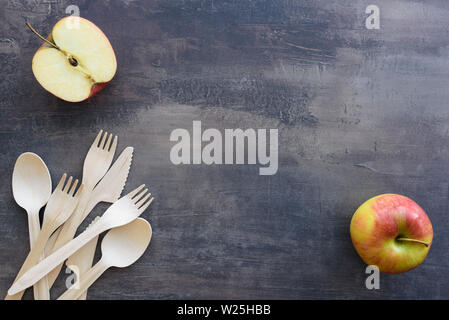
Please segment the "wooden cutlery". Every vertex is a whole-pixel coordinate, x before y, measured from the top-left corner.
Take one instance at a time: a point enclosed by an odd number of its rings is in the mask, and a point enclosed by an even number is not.
[[[126,183],[132,161],[132,158],[134,149],[131,147],[127,147],[121,154],[114,163],[106,174],[93,190],[85,211],[83,215],[83,221],[97,204],[101,202],[113,203],[119,199]]]
[[[37,155],[33,153],[23,153],[17,160],[14,168],[12,181],[13,195],[16,202],[19,206],[25,209],[28,215],[28,221],[30,249],[34,246],[40,231],[39,212],[41,208],[45,205],[50,197],[52,190],[52,186],[51,177],[48,169],[43,160]],[[42,287],[42,282],[34,287],[34,299],[44,299],[49,288]]]
[[[21,278],[16,281],[8,291],[8,295],[13,295],[33,285],[45,276],[52,270],[95,237],[106,230],[125,225],[131,222],[141,215],[152,202],[155,198],[151,198],[151,193],[147,194],[148,189],[142,190],[145,187],[142,185],[113,204],[101,217],[98,221],[85,231],[36,265],[23,274]]]
[[[139,217],[154,200],[143,185],[121,198],[120,197],[126,183],[130,168],[134,149],[130,147],[126,148],[111,166],[117,146],[117,136],[109,135],[101,130],[91,146],[84,161],[82,182],[77,190],[79,181],[64,174],[52,194],[51,178],[47,167],[40,157],[32,153],[23,153],[16,162],[13,174],[13,194],[17,204],[26,210],[28,214],[30,241],[30,251],[5,299],[10,300],[20,300],[26,288],[33,286],[35,299],[50,299],[50,289],[56,279],[65,260],[68,267],[77,274],[77,286],[72,288],[62,295],[59,299],[86,299],[87,290],[100,275],[111,266],[124,267],[131,265],[144,253],[151,239],[152,232],[151,227],[147,221]],[[102,216],[95,218],[86,230],[74,238],[78,227],[99,202],[113,203]],[[93,260],[99,235],[106,230],[110,230],[104,238],[101,246],[103,255],[101,260],[92,268]],[[46,205],[41,229],[39,219],[39,210]]]
[[[53,252],[60,248],[68,242],[73,239],[79,226],[83,220],[84,211],[88,203],[92,191],[95,186],[107,172],[112,162],[117,145],[117,137],[116,135],[112,143],[112,134],[108,136],[107,132],[103,134],[103,130],[101,130],[91,146],[84,161],[82,183],[84,185],[84,189],[78,207],[69,219],[63,226],[59,233],[52,251]],[[50,286],[53,284],[54,280],[62,267],[62,264],[56,268],[52,278],[49,282]]]
[[[91,240],[79,250],[70,256],[66,262],[66,266],[76,273],[77,277],[77,282],[73,285],[79,285],[79,280],[80,276],[88,271],[92,266],[93,261],[95,252],[97,245],[99,236],[97,236]],[[87,289],[76,299],[81,300],[86,300],[87,296]],[[88,227],[97,222],[100,217],[98,215],[91,223]]]
[[[39,234],[37,239],[20,270],[16,278],[16,280],[21,277],[24,273],[39,262],[44,252],[45,246],[51,234],[61,225],[66,221],[73,212],[78,203],[80,193],[82,192],[83,186],[81,185],[75,196],[74,194],[79,181],[77,180],[72,184],[72,177],[66,182],[67,175],[64,174],[55,190],[48,201],[44,214],[44,219],[42,229]],[[21,298],[23,294],[23,291],[13,296],[7,296],[6,300],[16,300]],[[41,284],[48,289],[42,299],[50,300],[48,284]],[[46,281],[46,277],[40,281]]]
[[[84,214],[83,221],[86,217],[98,203],[103,202],[113,203],[119,199],[125,185],[128,175],[132,160],[133,148],[128,146],[122,153],[103,178],[94,189]],[[92,266],[92,262],[96,247],[97,241],[92,240],[69,258],[66,264],[69,263],[73,266],[76,266],[78,272],[82,274],[88,271]],[[87,296],[87,290],[77,299],[81,300],[85,300]],[[47,276],[49,280],[53,280],[53,271]]]
[[[79,212],[76,213],[81,215],[81,221],[83,221],[96,205],[101,202],[113,203],[119,199],[126,182],[131,164],[132,160],[133,148],[128,146],[121,154],[91,193],[87,204],[83,213]],[[56,268],[47,275],[48,282],[51,288],[59,274],[60,268]],[[53,247],[46,252],[52,253],[62,245],[58,244],[56,248],[53,243]],[[59,238],[60,229],[53,234],[52,238]],[[80,254],[80,256],[89,255],[88,252]],[[77,264],[77,260],[73,258],[72,263]],[[67,223],[75,223],[72,219]],[[79,250],[88,250],[88,248],[83,248]],[[54,239],[50,239],[50,243],[53,242]]]
[[[102,257],[98,263],[89,270],[81,274],[78,285],[70,288],[62,295],[57,300],[73,300],[78,299],[109,267],[117,267],[121,268],[128,267],[139,259],[145,251],[151,241],[152,231],[150,224],[144,218],[138,218],[133,221],[123,226],[112,229],[106,234],[101,244]]]

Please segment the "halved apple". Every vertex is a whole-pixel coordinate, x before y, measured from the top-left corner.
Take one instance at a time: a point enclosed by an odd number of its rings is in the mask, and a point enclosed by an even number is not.
[[[34,56],[32,64],[33,73],[41,86],[54,95],[66,101],[73,102],[78,102],[88,99],[100,91],[115,75],[117,68],[115,53],[107,37],[95,24],[83,18],[77,17],[66,17],[57,22],[48,38],[44,38],[40,35],[27,23],[31,30],[45,42]],[[74,23],[73,19],[78,19]]]

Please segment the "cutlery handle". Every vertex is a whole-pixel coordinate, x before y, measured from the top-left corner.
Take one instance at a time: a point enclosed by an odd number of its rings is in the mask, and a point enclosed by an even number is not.
[[[50,225],[46,225],[44,221],[42,229],[32,251],[29,255],[32,262],[29,263],[30,267],[34,266],[43,259],[46,257],[44,253],[46,244],[48,240],[51,235],[52,231],[54,231]],[[33,286],[34,292],[34,296],[35,300],[50,300],[50,287],[47,278],[43,278]],[[37,290],[37,295],[35,294]]]
[[[93,193],[84,211],[82,220],[84,220],[89,214],[89,213],[102,201],[97,199]]]
[[[33,286],[34,292],[34,296],[35,300],[50,300],[50,288],[48,283],[47,278],[44,277],[44,278],[40,280]],[[36,294],[37,292],[37,296]]]
[[[57,238],[55,239],[54,246],[49,250],[50,254],[55,252],[66,244],[73,239],[76,233],[76,229],[72,223],[71,218],[69,218],[53,236]],[[61,264],[55,268],[46,276],[48,283],[51,288],[56,280],[63,265]],[[73,214],[79,214],[80,208],[79,205]]]
[[[45,246],[47,240],[52,230],[48,230],[44,225],[32,247],[32,248],[17,275],[14,281],[14,283],[27,271],[39,262],[42,256]],[[46,283],[42,283],[41,286],[34,286],[35,299],[49,299],[49,288],[44,288]],[[5,299],[8,300],[20,300],[24,292],[20,292],[20,293],[13,296],[7,295]],[[47,293],[44,292],[47,289]],[[35,294],[38,293],[38,296]]]
[[[41,231],[39,217],[39,212],[28,212],[28,224],[29,232],[30,250],[32,249]]]
[[[76,267],[77,272],[81,275],[83,275],[92,268],[92,265],[98,241],[98,236],[97,236],[71,256],[69,258],[66,263],[67,266],[73,270],[73,267]],[[86,300],[87,296],[87,289],[78,298],[78,300]]]
[[[86,272],[79,275],[79,280],[70,288],[63,294],[57,300],[75,300],[79,298],[107,269],[108,267],[101,259],[96,265],[91,268]]]
[[[23,276],[14,283],[12,287],[8,290],[8,294],[13,295],[33,285],[45,276],[52,270],[60,264],[96,236],[107,229],[100,224],[99,222],[94,225],[82,233],[77,237],[65,245],[23,274]]]
[[[28,215],[29,241],[30,239],[30,251],[34,247],[40,233],[40,229],[39,212],[29,212]],[[44,299],[46,298],[45,291],[45,287],[44,289],[43,284],[36,284],[33,288],[33,292],[35,300],[39,300]],[[19,296],[21,300],[21,298],[23,294]]]
[[[78,228],[82,221],[84,211],[87,205],[88,200],[91,190],[87,190],[87,188],[85,188],[82,195],[79,203],[77,207],[71,216],[67,220],[63,225],[60,231],[52,252],[54,252],[63,246],[68,242],[73,239],[74,235],[75,235]]]
[[[92,188],[84,187],[79,204],[78,205],[74,212],[69,218],[62,226],[62,227],[53,235],[57,237],[54,245],[49,252],[53,253],[62,247],[66,244],[73,239],[79,226],[84,219],[84,212],[88,203],[88,201],[92,191]],[[60,271],[63,265],[61,264],[55,268],[48,274],[47,279],[50,288],[51,288],[59,274]]]

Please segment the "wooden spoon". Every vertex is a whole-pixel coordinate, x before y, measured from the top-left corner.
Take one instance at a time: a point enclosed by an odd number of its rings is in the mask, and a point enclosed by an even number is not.
[[[15,200],[18,205],[27,211],[28,217],[29,236],[30,242],[30,249],[32,249],[37,239],[40,232],[39,212],[42,207],[46,204],[50,197],[52,192],[52,183],[48,168],[40,157],[33,153],[23,153],[16,161],[13,173],[12,182],[13,195]],[[41,284],[34,285],[34,295],[35,299],[40,299],[47,294],[45,288],[40,288]]]
[[[74,195],[78,182],[78,179],[72,184],[73,179],[71,176],[66,184],[66,176],[68,175],[64,174],[55,190],[49,200],[45,208],[43,225],[38,237],[20,270],[15,281],[21,277],[26,271],[38,263],[43,258],[43,254],[47,241],[50,236],[58,227],[64,223],[72,213],[77,205],[79,200],[79,196],[83,189],[83,185],[80,186],[76,195]],[[45,278],[40,280],[42,288],[46,289],[45,293],[40,291],[42,300],[50,300],[49,287]],[[5,300],[18,300],[22,299],[23,291],[21,293],[6,297]]]
[[[110,207],[106,211],[96,223],[72,240],[23,274],[23,276],[14,283],[8,291],[8,295],[13,295],[33,285],[45,276],[52,270],[68,258],[91,240],[98,235],[107,230],[125,225],[131,222],[140,216],[155,199],[151,197],[151,193],[147,193],[149,189],[142,190],[145,185],[142,185],[117,201]]]
[[[58,300],[74,300],[81,296],[109,267],[117,267],[121,268],[128,267],[139,259],[145,251],[151,241],[152,231],[150,224],[144,218],[138,218],[127,225],[112,229],[107,233],[103,240],[101,245],[102,257],[99,262],[88,271],[79,277],[79,285],[75,285],[73,288],[69,288],[65,293],[58,298]]]

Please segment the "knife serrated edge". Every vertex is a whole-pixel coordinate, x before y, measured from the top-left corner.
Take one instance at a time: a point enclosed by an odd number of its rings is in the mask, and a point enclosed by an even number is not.
[[[84,218],[88,215],[99,202],[108,202],[112,203],[118,200],[125,186],[129,173],[132,161],[133,153],[134,149],[131,147],[127,147],[122,153],[104,177],[94,189],[91,197],[84,213]]]

